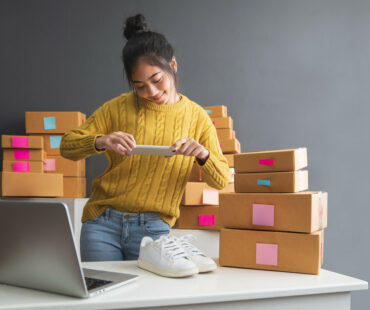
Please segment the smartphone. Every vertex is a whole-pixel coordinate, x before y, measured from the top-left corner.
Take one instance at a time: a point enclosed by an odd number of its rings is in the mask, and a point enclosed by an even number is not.
[[[146,145],[137,145],[131,152],[129,151],[126,153],[129,155],[152,155],[165,156],[170,157],[174,155],[176,151],[177,150],[169,146]]]

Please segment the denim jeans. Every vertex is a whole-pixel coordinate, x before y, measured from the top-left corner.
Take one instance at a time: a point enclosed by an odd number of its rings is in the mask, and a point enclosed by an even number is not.
[[[170,231],[169,225],[161,219],[158,213],[129,213],[117,211],[111,208],[107,208],[101,215],[93,219],[87,221],[82,224],[80,243],[81,249],[81,261],[108,261],[131,260],[135,260],[139,257],[140,244],[141,240],[144,236],[148,236],[155,240],[162,235],[168,235]]]

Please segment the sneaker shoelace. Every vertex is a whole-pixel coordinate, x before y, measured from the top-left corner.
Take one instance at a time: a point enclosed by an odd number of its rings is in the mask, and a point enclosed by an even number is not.
[[[188,234],[186,235],[179,237],[173,237],[180,246],[191,256],[201,256],[205,257],[207,256],[190,242],[196,240],[196,238],[194,235]]]
[[[161,236],[160,238],[154,241],[154,246],[160,249],[161,253],[162,254],[169,259],[172,263],[176,260],[183,258],[187,259],[187,255],[184,250],[175,240],[175,239],[169,236]]]

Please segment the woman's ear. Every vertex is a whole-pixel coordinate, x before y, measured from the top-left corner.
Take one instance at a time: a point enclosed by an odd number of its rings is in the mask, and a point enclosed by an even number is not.
[[[177,73],[177,62],[175,56],[173,56],[170,62],[170,65],[174,73]]]

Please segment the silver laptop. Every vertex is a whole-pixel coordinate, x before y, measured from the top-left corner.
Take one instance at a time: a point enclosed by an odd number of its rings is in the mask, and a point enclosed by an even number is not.
[[[131,282],[137,279],[137,275],[126,274],[87,269],[82,269],[77,253],[67,206],[60,202],[34,202],[18,200],[0,200],[0,283],[41,290],[79,297],[90,297]]]

